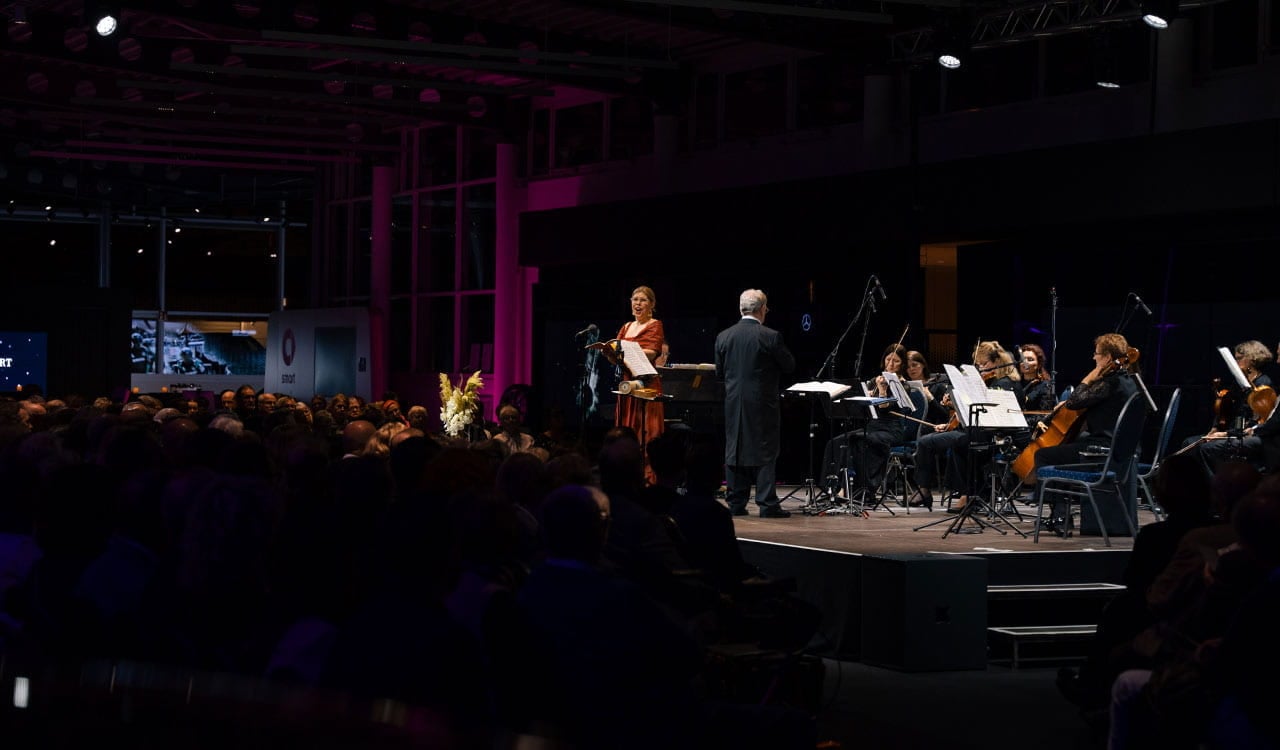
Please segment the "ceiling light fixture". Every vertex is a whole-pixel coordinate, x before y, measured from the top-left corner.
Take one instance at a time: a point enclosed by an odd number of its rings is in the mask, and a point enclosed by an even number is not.
[[[1178,0],[1145,0],[1141,3],[1143,23],[1156,30],[1166,30],[1178,14]]]

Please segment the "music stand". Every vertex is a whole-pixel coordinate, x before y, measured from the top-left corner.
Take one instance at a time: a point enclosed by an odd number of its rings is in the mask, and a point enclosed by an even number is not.
[[[785,398],[795,398],[809,401],[810,415],[808,426],[808,471],[804,484],[796,487],[779,500],[784,502],[803,490],[806,492],[806,504],[801,512],[816,514],[826,509],[819,507],[821,500],[832,497],[834,493],[828,493],[825,489],[819,490],[815,477],[814,464],[815,431],[817,426],[816,415],[817,407],[819,403],[830,420],[832,397],[848,390],[849,386],[843,384],[817,381],[797,383],[784,390],[781,395]]]
[[[969,491],[966,504],[954,518],[949,519],[944,517],[912,529],[916,531],[950,521],[942,538],[954,533],[982,533],[985,529],[990,528],[1003,535],[1007,535],[1006,531],[995,524],[981,518],[978,514],[979,508],[987,510],[987,518],[997,518],[1022,537],[1027,538],[1026,534],[1019,529],[997,509],[986,502],[981,493],[975,491],[976,479],[977,454],[989,452],[994,448],[994,441],[978,442],[982,428],[980,424],[981,415],[987,412],[988,407],[994,408],[1000,405],[993,402],[978,402],[969,404],[968,420],[969,444],[967,448],[966,485]],[[966,522],[972,522],[971,528],[965,528]]]
[[[881,503],[866,504],[867,493],[876,494],[875,489],[866,485],[865,480],[867,472],[865,460],[866,450],[858,452],[856,467],[849,467],[852,456],[844,455],[843,460],[835,459],[841,467],[842,482],[845,492],[845,502],[826,512],[833,513],[845,513],[867,517],[870,509]],[[850,423],[861,423],[862,427],[843,431],[841,435],[849,435],[845,442],[844,451],[851,454],[853,450],[852,441],[858,436],[853,434],[860,431],[865,439],[866,424],[876,417],[871,416],[879,404],[893,402],[895,398],[871,396],[855,396],[832,401],[830,415],[832,419],[842,420],[846,425]],[[855,468],[855,474],[858,478],[859,488],[854,490],[849,481],[849,468]],[[891,515],[895,515],[892,510],[885,506]]]

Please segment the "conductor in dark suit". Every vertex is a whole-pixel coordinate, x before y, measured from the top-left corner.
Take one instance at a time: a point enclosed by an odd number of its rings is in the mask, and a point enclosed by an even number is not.
[[[756,288],[742,292],[739,302],[740,322],[718,333],[715,345],[716,376],[725,383],[725,460],[727,468],[727,502],[734,515],[746,515],[751,486],[756,485],[756,500],[761,517],[785,518],[791,514],[781,508],[776,489],[776,463],[780,442],[780,376],[795,369],[795,358],[785,344],[781,333],[763,324],[768,311],[766,294]]]

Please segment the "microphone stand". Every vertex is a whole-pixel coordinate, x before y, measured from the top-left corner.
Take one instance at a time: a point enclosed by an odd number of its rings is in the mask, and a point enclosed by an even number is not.
[[[1058,398],[1058,392],[1056,387],[1057,377],[1056,363],[1058,342],[1057,335],[1057,323],[1058,299],[1056,288],[1051,288],[1051,307],[1050,330],[1051,337],[1049,381],[1049,389],[1055,402]]]

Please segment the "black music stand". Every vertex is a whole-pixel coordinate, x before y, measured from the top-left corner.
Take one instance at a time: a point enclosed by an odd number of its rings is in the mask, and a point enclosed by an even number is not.
[[[993,403],[974,403],[969,406],[968,430],[970,439],[967,448],[966,475],[967,503],[954,518],[944,517],[915,528],[914,531],[949,522],[943,538],[953,533],[981,533],[988,527],[1003,535],[1008,535],[1005,530],[978,515],[980,510],[985,510],[987,519],[997,518],[1025,539],[1026,534],[1019,529],[979,492],[975,491],[977,459],[977,455],[993,451],[994,440],[980,441],[981,435],[980,416],[989,407],[998,406]],[[964,527],[970,521],[971,527]]]
[[[835,493],[824,487],[820,488],[815,478],[814,462],[815,436],[817,425],[816,413],[819,403],[828,420],[828,424],[832,424],[833,400],[830,394],[826,391],[795,390],[794,387],[782,391],[782,398],[799,399],[809,402],[810,412],[808,427],[808,472],[804,483],[798,486],[781,498],[782,502],[802,491],[806,493],[806,504],[800,511],[810,515],[821,514],[830,508],[831,504],[823,501],[834,499]]]
[[[865,450],[858,453],[857,467],[851,466],[853,447],[852,442],[860,431],[864,437],[866,425],[874,418],[869,415],[867,408],[895,400],[891,398],[864,396],[855,396],[832,400],[828,416],[833,422],[838,420],[845,424],[860,423],[861,427],[839,433],[850,435],[846,440],[845,447],[846,455],[834,459],[840,465],[841,479],[845,493],[845,500],[831,508],[825,513],[845,513],[866,517],[870,509],[883,504],[877,501],[868,506],[865,501],[868,495],[876,496],[876,490],[865,484],[866,473]],[[854,468],[859,486],[855,491],[849,481],[849,468]],[[894,516],[893,510],[883,506]]]

